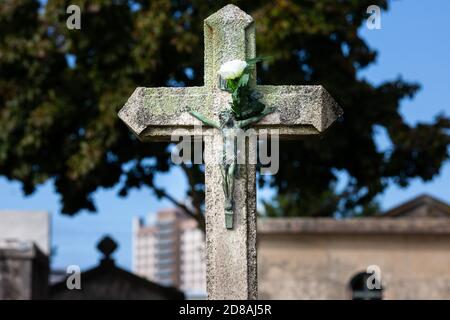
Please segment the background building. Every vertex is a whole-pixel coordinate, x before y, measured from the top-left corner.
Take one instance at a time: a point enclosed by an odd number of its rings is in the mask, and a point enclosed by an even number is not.
[[[49,262],[48,258],[32,241],[20,240],[10,240],[6,241],[0,240],[0,300],[18,300],[43,299],[47,298],[48,288]]]
[[[101,252],[102,257],[98,265],[88,270],[83,271],[79,275],[81,290],[68,289],[67,283],[72,275],[68,275],[56,283],[51,285],[49,289],[49,299],[56,300],[98,300],[102,299],[111,300],[184,300],[184,294],[175,288],[160,285],[138,276],[118,266],[112,256],[118,245],[110,236],[104,236],[98,244],[97,249]]]
[[[259,299],[450,299],[450,205],[429,196],[420,196],[373,218],[361,218],[338,220],[331,218],[294,218],[258,219],[258,281]],[[160,283],[173,284],[187,293],[203,292],[205,298],[205,277],[204,238],[202,232],[196,228],[196,223],[176,210],[166,210],[158,213],[156,223],[148,227],[136,221],[134,255],[135,272]],[[379,271],[382,286],[369,289],[366,284],[369,279],[368,267],[370,272]]]
[[[260,219],[258,226],[258,254],[259,298],[264,299],[348,299],[352,298],[367,299],[450,299],[450,205],[428,196],[421,196],[387,212],[382,217],[344,220],[336,220],[329,218],[312,219],[304,218],[280,219]],[[371,272],[378,270],[381,277],[381,290],[367,290],[367,268],[371,266]]]
[[[206,267],[205,244],[205,240],[204,233],[197,228],[197,222],[191,219],[182,222],[181,245],[181,284],[180,289],[188,293],[192,297],[206,297]]]
[[[176,209],[168,209],[157,212],[156,221],[147,227],[141,219],[135,219],[133,226],[133,271],[137,274],[163,285],[176,287],[185,292],[188,297],[205,297],[206,293],[206,271],[204,255],[204,235],[197,227],[197,223],[192,219],[188,218],[184,213]]]
[[[41,299],[46,298],[48,287],[47,287],[49,271],[50,237],[50,216],[48,212],[38,211],[24,211],[2,210],[0,212],[0,300],[7,299]]]
[[[51,231],[50,215],[48,212],[40,211],[24,211],[4,210],[0,210],[0,240],[4,243],[9,241],[18,242],[18,241],[34,243],[40,251],[41,251],[46,255],[50,255]]]

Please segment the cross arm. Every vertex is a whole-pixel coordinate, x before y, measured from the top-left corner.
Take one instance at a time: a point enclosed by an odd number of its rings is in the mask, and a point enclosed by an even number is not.
[[[183,128],[190,130],[200,122],[190,115],[189,111],[196,111],[204,116],[208,118],[212,118],[210,107],[212,100],[212,96],[204,91],[204,87],[194,87],[172,88],[168,87],[154,88],[149,88],[139,87],[134,92],[123,107],[119,112],[119,118],[124,121],[131,130],[142,140],[152,140],[154,141],[170,139],[170,135],[177,129]]]
[[[297,136],[308,134],[319,134],[323,132],[337,119],[343,114],[342,110],[336,102],[326,90],[323,86],[318,85],[296,86],[281,86],[259,85],[255,89],[261,96],[260,101],[264,103],[267,108],[275,108],[276,112],[268,115],[255,125],[257,128],[274,128],[280,130],[280,135],[286,138],[293,138]]]

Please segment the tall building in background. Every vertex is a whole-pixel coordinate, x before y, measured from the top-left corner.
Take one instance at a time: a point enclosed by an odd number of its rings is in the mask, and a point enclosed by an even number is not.
[[[197,222],[192,219],[189,219],[182,222],[181,244],[181,284],[180,289],[192,294],[206,297],[206,267],[205,244],[205,239],[204,234],[201,230],[197,228]]]
[[[176,287],[185,292],[188,297],[204,297],[206,293],[206,269],[204,253],[204,234],[197,227],[196,221],[188,217],[178,209],[168,209],[157,212],[155,222],[145,226],[143,219],[136,218],[133,224],[133,272],[163,285]]]

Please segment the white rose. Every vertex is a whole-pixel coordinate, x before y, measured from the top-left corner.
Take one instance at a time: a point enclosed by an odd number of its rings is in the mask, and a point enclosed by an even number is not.
[[[244,70],[247,66],[246,62],[242,60],[231,60],[233,61],[229,61],[222,64],[218,72],[218,73],[223,79],[227,80],[231,79],[235,79],[241,76]]]

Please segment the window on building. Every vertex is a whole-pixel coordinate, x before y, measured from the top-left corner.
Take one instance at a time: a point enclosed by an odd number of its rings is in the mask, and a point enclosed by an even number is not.
[[[351,291],[353,301],[354,300],[381,300],[382,298],[383,289],[380,285],[377,289],[377,287],[374,283],[373,279],[374,275],[366,272],[361,272],[357,274],[350,280],[349,287]]]

